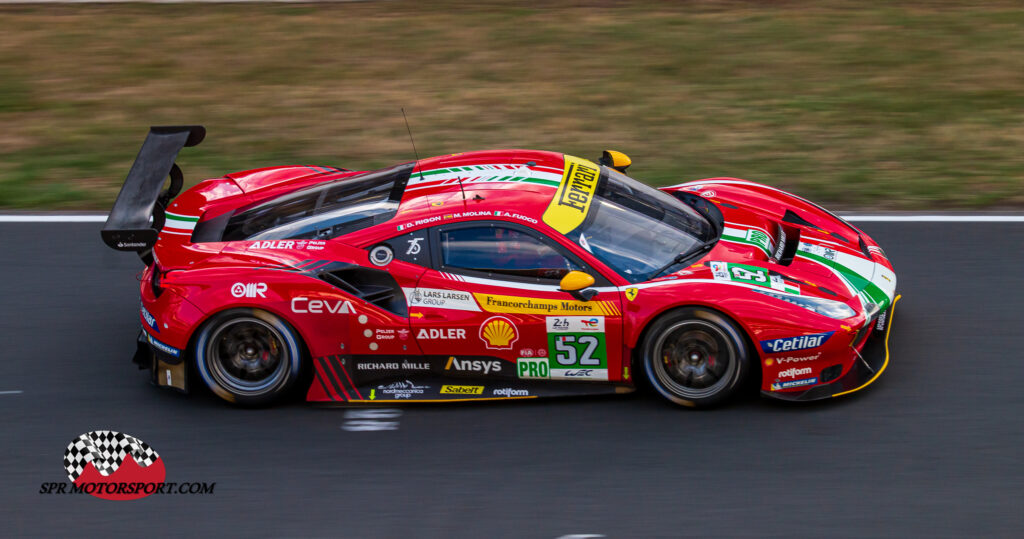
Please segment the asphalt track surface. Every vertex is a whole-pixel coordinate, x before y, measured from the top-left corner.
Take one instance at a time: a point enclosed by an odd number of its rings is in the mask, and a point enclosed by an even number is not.
[[[0,224],[3,353],[0,377],[0,536],[124,536],[171,535],[371,537],[557,537],[569,534],[598,534],[610,537],[870,536],[875,537],[1024,537],[1024,471],[1020,456],[1024,441],[1023,223],[901,223],[867,222],[860,225],[883,245],[895,265],[903,298],[895,314],[889,371],[869,390],[829,402],[795,406],[752,397],[725,409],[692,413],[640,395],[469,405],[404,407],[396,431],[346,432],[345,410],[296,404],[268,410],[235,409],[203,394],[186,396],[154,388],[129,361],[138,329],[137,258],[105,248],[98,237],[99,223]],[[130,502],[112,502],[85,495],[43,495],[40,483],[65,480],[63,450],[78,434],[97,429],[119,430],[144,439],[164,457],[168,481],[216,482],[212,495],[153,496]]]

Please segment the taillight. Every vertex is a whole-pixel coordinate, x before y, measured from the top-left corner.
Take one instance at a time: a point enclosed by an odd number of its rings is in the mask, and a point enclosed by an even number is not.
[[[160,285],[160,281],[162,276],[162,272],[158,265],[154,264],[152,273],[151,284],[151,289],[155,297],[158,297],[162,294],[163,290]]]

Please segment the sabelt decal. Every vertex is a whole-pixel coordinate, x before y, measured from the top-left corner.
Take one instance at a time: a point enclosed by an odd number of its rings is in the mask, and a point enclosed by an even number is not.
[[[478,312],[481,310],[471,294],[463,291],[429,288],[402,288],[409,307],[428,308],[434,308]]]
[[[609,301],[593,300],[585,302],[573,300],[556,300],[477,293],[473,293],[477,300],[484,311],[496,313],[553,315],[584,315],[615,316],[621,314],[615,303]]]
[[[442,385],[440,392],[442,394],[467,395],[478,395],[482,394],[484,387],[482,386],[473,386],[451,385]]]
[[[596,190],[600,172],[598,166],[589,161],[568,155],[564,156],[565,165],[563,178],[554,196],[542,217],[544,222],[562,234],[566,234],[575,229],[582,224],[586,217]]]
[[[833,331],[823,333],[759,341],[763,351],[770,354],[774,353],[787,352],[815,348],[824,344],[834,333]]]

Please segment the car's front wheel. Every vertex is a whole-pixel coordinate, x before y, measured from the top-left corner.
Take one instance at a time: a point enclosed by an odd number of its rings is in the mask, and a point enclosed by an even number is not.
[[[728,401],[741,386],[750,368],[748,346],[741,329],[727,317],[713,310],[696,307],[679,308],[659,318],[646,331],[639,358],[647,382],[661,396],[674,403],[691,407],[711,407]]]
[[[204,324],[195,341],[195,366],[200,377],[212,392],[227,401],[243,405],[256,406],[269,404],[280,399],[289,392],[301,374],[302,346],[299,336],[287,323],[271,313],[259,309],[239,308],[224,311],[213,316]]]

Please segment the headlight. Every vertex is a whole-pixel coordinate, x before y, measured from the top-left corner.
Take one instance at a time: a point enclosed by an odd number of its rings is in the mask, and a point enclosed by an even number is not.
[[[754,291],[807,309],[830,318],[841,320],[855,316],[856,312],[850,307],[844,303],[837,301],[820,298],[794,295],[759,289],[754,289]]]

